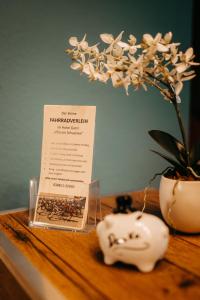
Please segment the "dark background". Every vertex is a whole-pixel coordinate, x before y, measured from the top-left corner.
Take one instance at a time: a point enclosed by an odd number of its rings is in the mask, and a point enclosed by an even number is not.
[[[190,144],[200,143],[200,70],[198,67],[196,72],[197,74],[196,78],[192,81],[191,88],[191,97],[190,116]],[[200,59],[200,29],[199,31],[200,25],[200,20],[199,16],[200,12],[200,2],[197,0],[194,1],[193,12],[193,31],[192,35],[193,45],[196,55],[196,59],[199,63]]]

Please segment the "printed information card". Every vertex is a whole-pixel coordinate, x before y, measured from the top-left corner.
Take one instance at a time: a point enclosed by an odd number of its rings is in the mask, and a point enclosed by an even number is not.
[[[96,106],[79,106],[57,105],[44,105],[43,135],[40,179],[34,219],[34,224],[72,229],[83,229],[87,217],[88,207],[89,185],[91,181],[94,138]]]

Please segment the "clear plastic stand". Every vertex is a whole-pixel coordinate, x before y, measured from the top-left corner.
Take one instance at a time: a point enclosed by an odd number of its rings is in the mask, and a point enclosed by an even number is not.
[[[49,229],[53,229],[66,230],[82,232],[89,232],[95,228],[98,222],[102,219],[101,214],[101,206],[99,194],[99,182],[98,180],[92,181],[89,185],[88,190],[89,188],[88,208],[87,213],[87,217],[84,223],[84,227],[82,229],[76,228],[69,228],[66,226],[59,226],[59,227],[53,224],[44,224],[37,222],[34,221],[34,217],[38,192],[38,182],[37,178],[32,178],[30,181],[30,191],[29,212],[29,226],[32,227],[37,227]],[[72,204],[68,204],[69,209],[71,212],[70,205]],[[85,185],[85,182],[81,184]],[[66,211],[65,214],[67,213]]]

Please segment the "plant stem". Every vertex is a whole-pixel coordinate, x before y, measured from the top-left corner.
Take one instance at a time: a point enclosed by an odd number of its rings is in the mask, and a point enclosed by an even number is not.
[[[187,166],[190,167],[190,163],[189,154],[187,143],[185,131],[182,120],[181,115],[178,104],[176,100],[176,96],[175,96],[173,101],[172,102],[175,109],[178,121],[181,134],[182,138],[183,146],[184,144],[185,151],[187,162]]]
[[[171,99],[170,99],[175,109],[181,134],[182,138],[183,146],[184,144],[186,158],[187,162],[187,166],[190,167],[190,161],[189,154],[186,137],[185,131],[179,107],[177,101],[177,97],[174,89],[171,84],[166,82],[159,78],[154,77],[151,73],[147,72],[148,76],[154,79],[161,84],[168,88],[169,91],[171,95]],[[155,84],[150,83],[160,90],[162,90],[162,88],[158,85],[154,83]]]

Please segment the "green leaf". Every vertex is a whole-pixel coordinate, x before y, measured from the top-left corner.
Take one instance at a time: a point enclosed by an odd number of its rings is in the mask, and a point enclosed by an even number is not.
[[[163,148],[174,156],[183,166],[187,166],[187,157],[185,148],[183,144],[174,137],[171,135],[165,132],[158,130],[152,130],[148,132],[151,137]]]
[[[200,144],[199,142],[195,144],[194,144],[191,149],[190,152],[190,162],[192,166],[197,165],[199,165],[200,159]]]
[[[153,150],[150,150],[154,153],[155,153],[160,156],[166,160],[175,167],[176,170],[182,175],[183,175],[187,176],[188,172],[187,168],[186,168],[182,165],[178,163],[178,162],[167,156],[157,151]]]
[[[200,176],[200,160],[198,161],[197,161],[195,165],[193,167],[194,170],[197,174],[198,175]]]
[[[200,176],[200,160],[196,160],[194,164],[193,162],[192,168],[197,174],[198,175]]]

